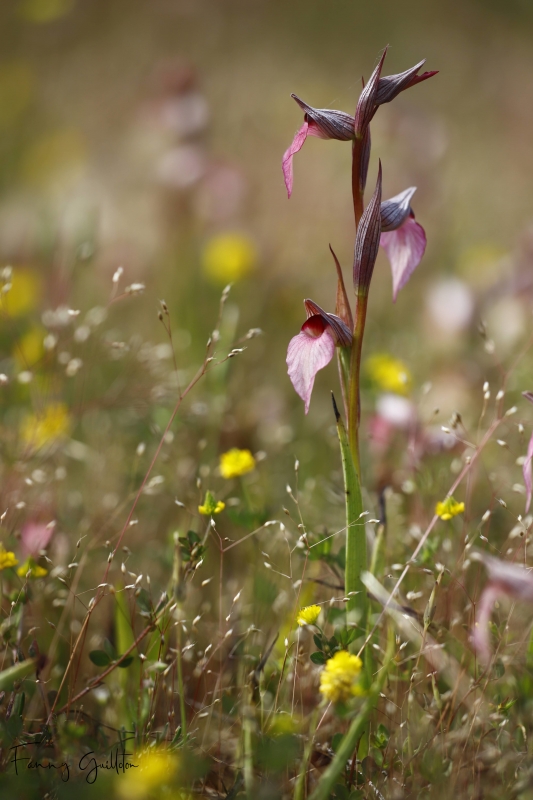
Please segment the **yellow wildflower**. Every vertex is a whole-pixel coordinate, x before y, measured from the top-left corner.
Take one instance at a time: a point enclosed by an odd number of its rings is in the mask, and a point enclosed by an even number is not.
[[[48,570],[42,567],[30,556],[26,560],[17,570],[17,575],[22,578],[40,578],[45,576],[48,574]]]
[[[21,60],[12,60],[3,64],[0,68],[0,128],[6,128],[17,122],[20,117],[28,107],[33,95],[35,81],[33,71],[29,62]]]
[[[63,187],[70,185],[77,181],[82,173],[87,159],[86,145],[81,132],[75,129],[62,129],[45,135],[38,139],[28,148],[22,161],[22,176],[25,181],[33,186],[46,187],[51,183]]]
[[[165,788],[174,786],[178,771],[179,761],[177,754],[162,750],[147,750],[128,759],[132,763],[137,764],[136,768],[131,768],[117,781],[118,795],[126,800],[149,800],[149,798],[159,798],[166,795]]]
[[[28,21],[37,24],[45,24],[54,21],[69,12],[73,8],[74,0],[23,0],[20,6],[19,11],[20,15]]]
[[[251,452],[246,449],[242,450],[237,448],[232,448],[220,456],[220,472],[225,479],[229,479],[243,475],[251,471],[255,468],[256,462]]]
[[[366,364],[366,371],[373,383],[381,390],[404,395],[408,393],[411,383],[411,375],[407,367],[402,361],[387,354],[376,354],[367,359]]]
[[[225,503],[221,501],[216,501],[214,495],[209,491],[207,491],[203,505],[199,505],[198,508],[199,513],[203,515],[208,515],[217,514],[221,512],[225,507]]]
[[[11,288],[2,296],[2,305],[11,316],[19,316],[24,315],[33,310],[37,305],[40,299],[42,290],[42,282],[36,273],[30,269],[15,267],[12,271],[11,278],[7,284]]]
[[[248,275],[252,270],[257,259],[257,254],[255,246],[249,238],[239,233],[225,233],[213,237],[205,246],[202,256],[203,270],[206,276],[214,282],[224,284],[240,280]]]
[[[38,327],[34,327],[29,330],[16,344],[13,351],[14,358],[22,369],[26,369],[36,364],[42,357],[44,353],[44,339],[47,333]]]
[[[318,605],[311,605],[300,609],[297,618],[297,622],[299,626],[310,625],[314,625],[316,622],[321,612],[321,607]]]
[[[16,566],[19,563],[14,553],[10,551],[6,551],[3,545],[4,544],[0,544],[0,571],[9,568]]]
[[[68,433],[70,426],[70,422],[67,407],[62,403],[48,405],[40,415],[31,415],[27,417],[22,426],[21,432],[21,436],[24,442],[34,448],[39,449],[58,440],[63,437]]]
[[[464,502],[459,503],[452,497],[447,497],[443,502],[439,502],[436,504],[435,513],[443,520],[448,520],[455,516],[464,512],[465,508]]]
[[[320,691],[328,701],[335,703],[345,702],[353,696],[362,694],[362,688],[359,682],[359,678],[362,667],[362,662],[360,658],[342,650],[335,653],[332,658],[328,660],[320,676]]]

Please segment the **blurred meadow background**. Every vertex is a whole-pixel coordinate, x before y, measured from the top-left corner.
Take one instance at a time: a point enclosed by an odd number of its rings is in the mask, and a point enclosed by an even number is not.
[[[290,769],[300,753],[301,723],[318,703],[315,666],[302,661],[300,681],[286,643],[295,636],[294,609],[342,595],[340,539],[333,537],[324,563],[296,545],[303,525],[312,541],[342,530],[344,523],[342,472],[329,390],[340,394],[334,365],[319,373],[308,416],[286,375],[286,345],[301,327],[306,296],[334,312],[336,283],[328,243],[333,246],[349,280],[354,248],[349,146],[311,139],[294,161],[295,189],[287,201],[280,161],[302,119],[291,91],[313,106],[354,112],[361,85],[389,43],[385,74],[401,71],[422,59],[440,74],[384,106],[372,125],[371,186],[381,157],[385,198],[417,185],[413,206],[429,240],[424,260],[393,307],[389,265],[380,254],[373,279],[364,354],[362,445],[367,507],[378,518],[386,505],[388,549],[381,579],[389,589],[494,412],[494,395],[504,387],[506,406],[518,406],[455,496],[466,503],[465,515],[439,525],[403,588],[411,605],[422,615],[438,569],[446,566],[436,621],[468,651],[471,604],[485,578],[480,566],[465,565],[465,546],[487,508],[494,512],[483,532],[494,555],[521,546],[526,561],[527,537],[517,521],[526,501],[521,468],[533,417],[519,393],[533,387],[530,352],[520,359],[531,333],[533,282],[533,6],[524,0],[363,1],[193,0],[7,0],[0,5],[0,447],[1,545],[18,563],[1,562],[3,669],[40,653],[41,687],[31,678],[6,690],[2,706],[3,784],[15,797],[70,796],[75,787],[44,775],[14,774],[9,746],[61,710],[54,735],[63,753],[107,748],[130,730],[138,745],[171,743],[176,751],[158,750],[143,779],[99,774],[97,784],[118,797],[164,797],[164,784],[195,787],[196,796],[238,796],[241,722],[236,711],[248,678],[279,632],[261,690],[270,726],[266,746],[256,745],[261,798],[291,796]],[[473,757],[461,739],[464,772],[447,770],[457,751],[424,756],[405,781],[385,781],[377,751],[361,772],[359,792],[372,780],[385,797],[444,797],[443,780],[458,797],[499,797],[527,773],[532,682],[520,667],[494,675],[494,714],[522,686],[508,742],[480,731]],[[74,703],[73,698],[134,642],[164,593],[176,598],[159,639],[150,632],[132,652],[135,660]],[[219,458],[233,448],[253,454],[250,464],[224,477]],[[510,635],[513,655],[525,638],[528,611],[518,607]],[[226,508],[215,516],[216,532],[200,511],[208,492]],[[179,396],[201,368],[206,355],[214,358],[168,424]],[[179,758],[184,746],[183,700],[195,756]],[[472,766],[488,735],[493,749],[478,770]],[[335,720],[324,724],[324,759],[335,729]],[[79,798],[96,792],[81,776]],[[456,588],[464,578],[473,589],[468,598]],[[419,706],[428,717],[432,690]],[[262,527],[238,548],[228,546]],[[88,603],[99,598],[87,623]]]

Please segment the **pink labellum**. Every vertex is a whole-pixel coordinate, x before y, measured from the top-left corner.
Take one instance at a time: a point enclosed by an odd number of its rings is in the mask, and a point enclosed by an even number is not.
[[[472,554],[473,559],[481,561],[487,569],[488,575],[488,582],[483,591],[477,605],[476,622],[472,636],[472,640],[475,647],[484,663],[488,663],[491,655],[489,636],[489,623],[495,601],[502,596],[506,596],[514,600],[533,602],[533,572],[518,564],[507,562],[475,550]]]
[[[30,522],[25,525],[21,533],[21,544],[22,550],[26,556],[35,555],[47,547],[52,537],[54,530],[54,526]]]
[[[526,505],[525,512],[528,513],[530,506],[532,497],[533,481],[532,458],[533,460],[533,435],[532,435],[529,442],[527,454],[523,467],[523,475],[526,488]]]
[[[307,136],[314,136],[318,138],[327,138],[321,131],[315,122],[306,120],[295,135],[291,146],[285,152],[282,161],[282,168],[286,187],[289,199],[292,193],[293,183],[293,167],[292,160],[294,155],[302,148]]]
[[[335,342],[329,324],[319,315],[315,315],[306,320],[299,334],[291,339],[288,347],[287,358],[288,373],[295,390],[305,403],[305,413],[308,413],[316,373],[331,361],[335,352]]]
[[[391,266],[393,282],[393,300],[396,301],[399,290],[403,288],[420,262],[424,254],[426,246],[426,238],[424,230],[415,220],[413,216],[409,216],[399,228],[393,231],[387,232],[381,234],[380,244],[384,247]]]
[[[489,625],[493,607],[499,595],[499,591],[497,587],[489,584],[484,590],[477,607],[476,620],[472,635],[472,642],[482,662],[487,665],[490,660],[491,654],[491,649],[489,635]]]

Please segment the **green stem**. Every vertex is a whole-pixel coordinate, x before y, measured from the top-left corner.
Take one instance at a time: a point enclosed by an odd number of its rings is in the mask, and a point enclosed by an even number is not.
[[[388,645],[385,660],[378,677],[371,686],[367,697],[361,709],[352,722],[349,729],[340,744],[333,760],[322,775],[317,787],[308,800],[327,800],[333,788],[343,771],[348,760],[352,755],[359,740],[364,732],[370,715],[378,703],[379,697],[385,683],[394,653],[394,636],[391,627],[388,639]]]
[[[183,742],[187,740],[187,718],[186,713],[183,675],[181,641],[181,625],[178,623],[177,630],[177,672],[179,697],[181,730]]]
[[[358,439],[360,416],[360,373],[363,339],[366,317],[368,295],[356,295],[355,320],[350,366],[349,397],[348,402],[349,408],[348,427],[350,447],[358,475],[360,480],[359,453],[359,443]]]
[[[341,421],[337,419],[337,425],[343,463],[346,503],[346,548],[345,589],[347,596],[352,592],[357,592],[356,596],[351,596],[346,610],[358,609],[360,613],[360,623],[362,630],[366,631],[367,613],[367,605],[366,591],[360,580],[361,572],[367,569],[366,534],[364,524],[360,521],[363,510],[361,491],[361,477],[358,440],[360,411],[359,394],[360,370],[362,343],[366,313],[366,297],[358,297],[357,301],[353,342],[349,368],[350,372],[348,391],[348,435]]]
[[[318,722],[318,707],[313,713],[309,729],[308,738],[304,751],[300,767],[300,772],[296,779],[294,796],[294,800],[304,800],[307,774],[309,765],[314,747],[314,739]]]
[[[253,751],[253,714],[252,699],[250,695],[249,701],[243,712],[243,759],[244,783],[247,800],[251,800],[254,796],[254,788]]]
[[[333,397],[334,408],[341,453],[345,488],[346,522],[345,592],[349,597],[347,604],[347,611],[359,610],[359,623],[364,633],[366,629],[367,602],[366,590],[361,581],[361,574],[367,568],[366,561],[366,535],[365,526],[361,516],[363,510],[362,505],[362,499],[358,472],[355,466],[346,430]]]

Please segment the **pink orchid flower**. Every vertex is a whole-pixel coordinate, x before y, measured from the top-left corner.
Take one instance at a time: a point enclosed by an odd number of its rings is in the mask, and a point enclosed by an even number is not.
[[[489,625],[492,612],[496,600],[503,595],[516,600],[533,602],[533,571],[529,570],[518,564],[510,563],[476,551],[472,553],[472,558],[480,561],[486,566],[488,574],[488,581],[481,595],[477,608],[476,621],[472,635],[472,641],[480,659],[485,664],[489,663],[491,656],[491,651],[489,635]]]
[[[304,303],[308,319],[303,325],[299,334],[291,339],[288,347],[287,358],[288,373],[295,390],[305,403],[305,413],[308,413],[315,377],[318,371],[323,368],[332,360],[336,346],[350,347],[352,340],[352,333],[342,320],[336,315],[327,313],[311,300],[306,299]]]
[[[395,302],[399,291],[404,287],[423,257],[426,246],[426,237],[425,232],[421,225],[415,221],[414,214],[410,205],[410,201],[417,187],[411,187],[381,204],[381,236],[380,243],[387,255],[391,266],[393,282],[393,301]]]
[[[285,151],[282,161],[283,174],[289,199],[291,197],[293,185],[293,166],[292,161],[293,157],[302,147],[308,136],[314,136],[323,139],[334,139],[342,141],[348,141],[353,139],[355,135],[354,122],[354,117],[340,111],[325,109],[316,109],[308,105],[293,93],[292,96],[304,112],[304,123],[295,135],[291,146]]]
[[[37,556],[40,552],[48,546],[54,532],[55,524],[51,523],[47,524],[32,522],[28,522],[23,528],[21,534],[21,548],[25,556]]]

